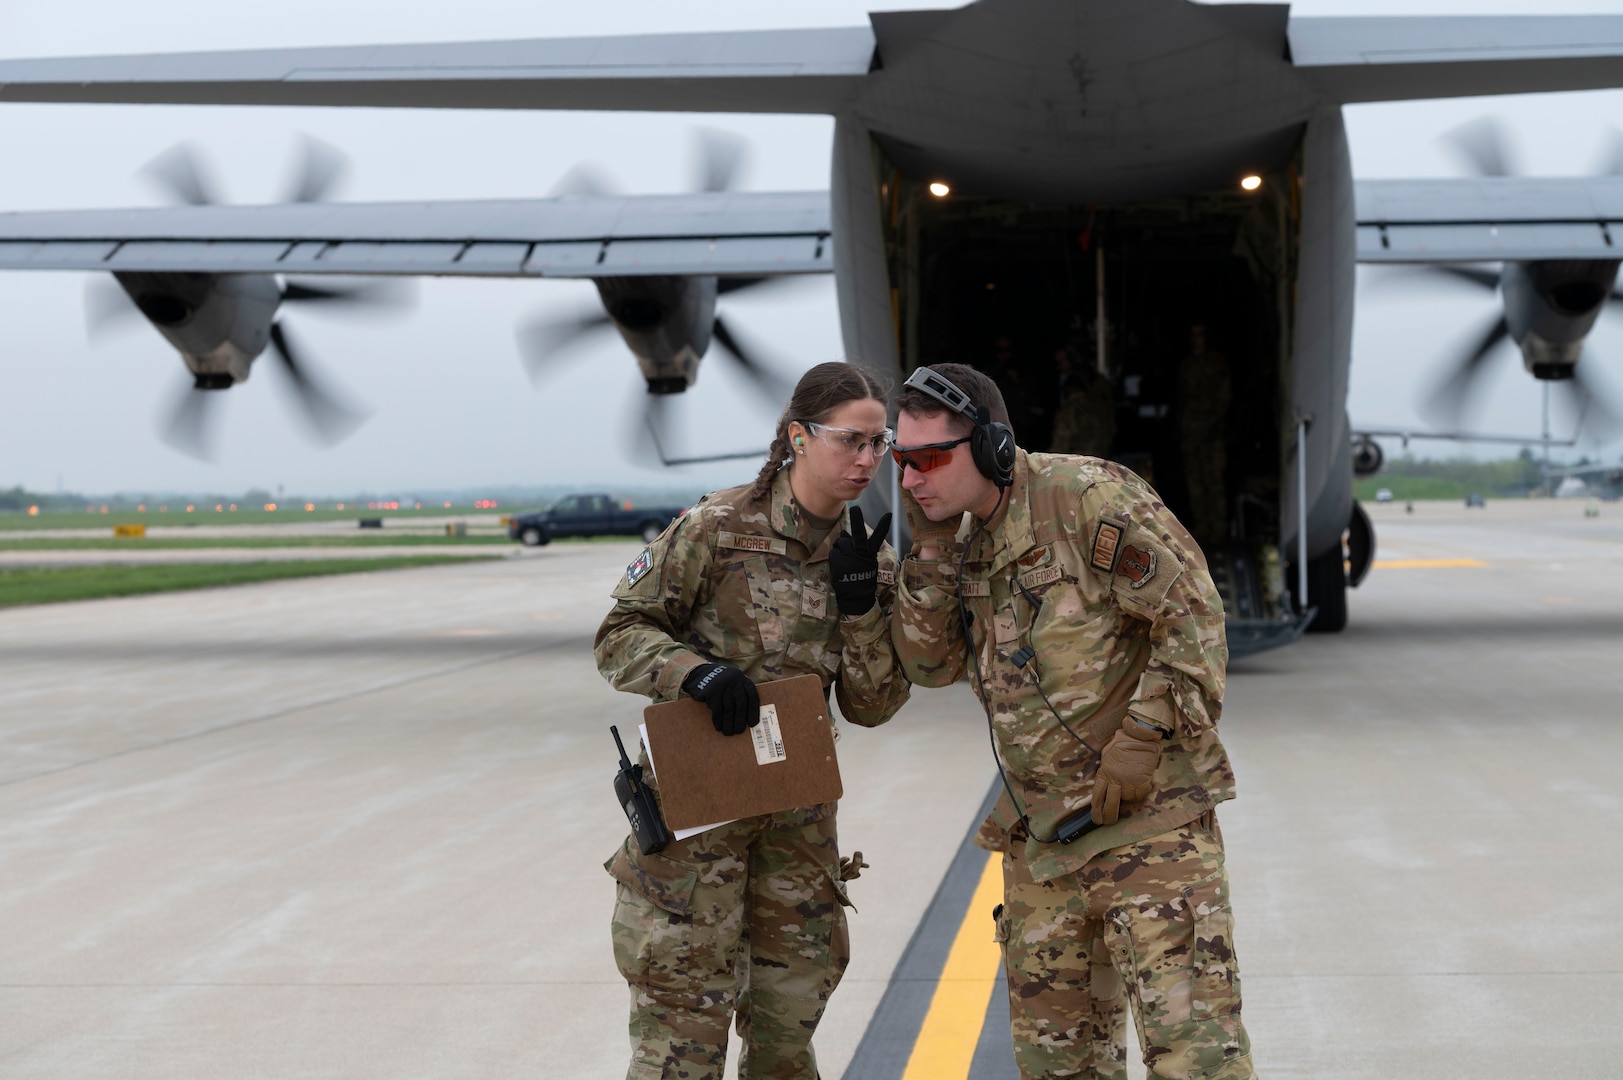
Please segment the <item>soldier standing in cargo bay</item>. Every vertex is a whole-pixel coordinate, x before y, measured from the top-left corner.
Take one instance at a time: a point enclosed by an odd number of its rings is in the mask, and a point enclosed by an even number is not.
[[[1222,607],[1199,548],[1146,483],[1125,468],[1099,459],[1028,453],[1015,449],[997,386],[971,367],[946,364],[913,372],[900,396],[896,449],[914,543],[896,590],[892,632],[903,669],[919,685],[944,686],[969,673],[985,709],[1006,788],[976,843],[1003,853],[1005,900],[996,913],[996,932],[1004,947],[1016,1061],[1023,1077],[1125,1077],[1125,1015],[1129,1001],[1148,1070],[1157,1077],[1246,1078],[1255,1075],[1244,1028],[1223,848],[1213,808],[1233,795],[1233,774],[1217,733],[1227,660]]]
[[[753,484],[713,493],[679,518],[632,563],[614,591],[615,605],[598,632],[595,649],[599,669],[615,687],[667,702],[685,694],[708,704],[719,733],[740,735],[760,718],[756,683],[816,673],[849,721],[872,727],[889,719],[908,698],[909,686],[897,667],[888,624],[895,569],[894,553],[883,543],[890,517],[880,519],[870,539],[858,509],[845,509],[866,487],[891,443],[884,390],[872,375],[852,363],[825,363],[803,375],[778,425],[767,463]],[[843,879],[856,876],[860,860],[840,860],[836,839],[834,803],[741,820],[705,831],[645,856],[630,836],[606,866],[618,883],[612,929],[615,958],[631,989],[631,1080],[721,1080],[730,1019],[737,1013],[741,1080],[817,1080],[811,1037],[849,959]]]

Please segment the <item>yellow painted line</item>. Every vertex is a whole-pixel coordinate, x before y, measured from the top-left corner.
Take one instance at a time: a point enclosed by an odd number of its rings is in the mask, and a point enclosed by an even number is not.
[[[1371,565],[1377,569],[1440,568],[1485,568],[1488,564],[1480,560],[1467,558],[1456,558],[1452,559],[1411,559],[1377,560]]]
[[[993,991],[997,988],[1001,949],[994,939],[990,912],[1002,900],[1003,884],[1000,854],[991,852],[949,953],[929,1007],[901,1080],[967,1080]]]

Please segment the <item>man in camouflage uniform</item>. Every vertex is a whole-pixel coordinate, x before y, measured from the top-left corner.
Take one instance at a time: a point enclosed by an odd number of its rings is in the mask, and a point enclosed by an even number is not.
[[[630,836],[605,866],[619,884],[612,928],[616,961],[632,990],[630,1080],[720,1080],[725,1065],[728,1023],[734,1012],[743,1046],[739,1075],[746,1080],[817,1080],[810,1039],[849,959],[843,878],[857,875],[838,855],[833,802],[734,822],[673,843],[658,855],[643,855]],[[831,584],[828,553],[848,520],[813,521],[792,497],[786,468],[759,501],[744,486],[711,494],[676,520],[630,567],[613,593],[615,605],[598,632],[594,650],[599,668],[615,687],[662,701],[676,700],[690,674],[713,661],[726,661],[757,683],[813,673],[832,689],[846,719],[872,727],[890,718],[908,697],[910,687],[897,668],[888,629],[896,559],[888,547],[880,551],[877,602],[865,615],[842,618]],[[643,752],[644,775],[658,792]]]
[[[1109,378],[1084,364],[1073,348],[1068,347],[1055,351],[1055,367],[1065,375],[1058,389],[1059,404],[1054,423],[1050,449],[1052,453],[1106,457],[1115,438],[1116,424],[1112,387]]]
[[[1008,788],[976,838],[979,845],[1003,852],[1005,902],[995,916],[1004,946],[1015,1053],[1022,1077],[1125,1077],[1125,1011],[1130,1001],[1149,1073],[1159,1077],[1246,1078],[1254,1075],[1243,1024],[1223,849],[1213,807],[1233,795],[1233,774],[1217,733],[1227,658],[1221,603],[1197,545],[1146,484],[1124,467],[1097,459],[1017,452],[1010,488],[1000,490],[959,444],[945,464],[924,450],[968,435],[971,423],[911,386],[899,399],[897,455],[914,461],[901,480],[915,540],[897,588],[892,632],[903,669],[919,685],[946,686],[964,676],[968,659],[959,600],[967,607],[973,641],[972,684],[986,707]],[[934,368],[999,421],[997,388],[971,368],[941,364]],[[1068,844],[1056,842],[1058,829],[1087,809],[1100,826]]]
[[[1189,328],[1189,352],[1179,370],[1178,407],[1180,441],[1194,532],[1213,548],[1227,542],[1229,532],[1226,487],[1227,455],[1227,420],[1231,402],[1231,386],[1228,361],[1222,354],[1208,348],[1206,327],[1198,322]]]

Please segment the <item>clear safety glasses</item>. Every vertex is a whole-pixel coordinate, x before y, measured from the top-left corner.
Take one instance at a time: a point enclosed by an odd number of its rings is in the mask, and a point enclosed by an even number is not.
[[[953,449],[961,444],[971,441],[972,436],[965,436],[955,440],[921,445],[913,447],[895,447],[892,451],[893,457],[899,467],[904,471],[909,467],[920,473],[930,472],[951,462]]]
[[[895,434],[889,427],[874,435],[852,429],[835,427],[808,421],[800,421],[810,433],[835,450],[849,457],[857,457],[864,447],[871,449],[876,460],[882,457],[892,446]]]

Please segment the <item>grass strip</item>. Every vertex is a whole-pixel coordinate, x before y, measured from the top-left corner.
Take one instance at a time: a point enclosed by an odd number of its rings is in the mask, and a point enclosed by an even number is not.
[[[66,568],[0,569],[0,607],[39,604],[246,584],[255,582],[484,561],[478,557],[424,555],[367,559],[343,559],[234,563],[200,563],[129,566],[104,565]]]
[[[455,537],[440,535],[392,535],[384,534],[311,536],[175,537],[116,538],[112,537],[22,538],[0,540],[0,551],[143,550],[179,550],[224,548],[426,547],[517,546],[504,535],[478,535]]]

